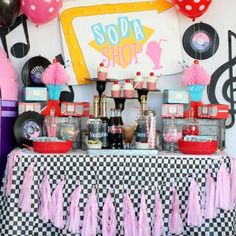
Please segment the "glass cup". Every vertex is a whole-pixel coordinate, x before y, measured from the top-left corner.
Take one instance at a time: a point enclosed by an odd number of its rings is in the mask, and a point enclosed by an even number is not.
[[[134,134],[136,129],[136,125],[123,125],[122,128],[123,137],[125,144],[125,149],[130,149],[130,146],[134,138]]]

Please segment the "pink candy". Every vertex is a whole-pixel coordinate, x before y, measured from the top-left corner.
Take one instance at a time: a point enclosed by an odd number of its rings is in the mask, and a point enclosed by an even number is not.
[[[165,133],[164,132],[163,137],[166,142],[177,142],[180,138],[181,140],[182,136],[181,132],[178,132],[174,133]]]

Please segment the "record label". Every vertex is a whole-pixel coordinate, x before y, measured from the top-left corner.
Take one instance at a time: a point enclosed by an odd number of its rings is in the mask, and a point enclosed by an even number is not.
[[[43,121],[44,119],[42,115],[36,112],[32,111],[28,111],[23,113],[19,116],[15,122],[14,127],[14,135],[18,145],[21,147],[25,147],[24,145],[32,146],[33,141],[32,140],[39,137],[43,135]]]
[[[41,82],[41,77],[46,68],[51,64],[49,60],[43,57],[39,56],[29,59],[22,68],[22,80],[25,86],[28,87],[42,87],[46,86]]]
[[[211,26],[207,24],[200,22],[202,23],[197,23],[189,27],[185,32],[183,36],[183,46],[187,54],[192,57],[192,58],[201,60],[210,58],[211,57],[215,54],[218,49],[219,45],[219,37],[215,29]]]

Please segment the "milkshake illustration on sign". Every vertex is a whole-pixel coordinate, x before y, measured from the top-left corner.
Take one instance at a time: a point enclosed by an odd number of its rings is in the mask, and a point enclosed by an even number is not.
[[[151,60],[154,66],[153,69],[156,70],[162,69],[163,67],[160,63],[162,51],[161,45],[160,47],[161,42],[163,42],[168,41],[164,39],[160,39],[159,42],[154,41],[150,41],[147,46],[146,54]]]

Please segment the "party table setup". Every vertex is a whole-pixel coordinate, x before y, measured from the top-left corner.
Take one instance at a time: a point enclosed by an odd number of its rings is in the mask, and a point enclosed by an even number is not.
[[[0,155],[0,235],[9,236],[27,235],[38,236],[70,236],[74,235],[89,236],[101,235],[106,236],[232,236],[236,235],[236,159],[225,151],[228,144],[227,128],[234,127],[234,108],[227,82],[222,88],[222,95],[228,101],[224,103],[213,98],[213,92],[221,93],[215,83],[218,70],[211,76],[205,60],[213,57],[219,46],[219,36],[214,28],[203,22],[193,24],[185,32],[180,41],[178,13],[194,20],[202,17],[212,3],[208,0],[191,1],[185,0],[108,3],[100,4],[88,3],[84,5],[78,0],[68,1],[21,0],[9,1],[0,0],[0,36],[3,48],[0,47]],[[53,56],[53,45],[46,56],[32,53],[32,44],[36,37],[37,31],[44,30],[49,33],[46,37],[50,41],[50,33],[44,24],[48,26],[58,17],[60,25],[60,55]],[[12,44],[6,36],[19,26],[23,27],[26,43],[20,42]],[[182,59],[182,48],[191,58],[187,60]],[[15,70],[15,57],[22,62]],[[42,51],[46,45],[41,44]]]

